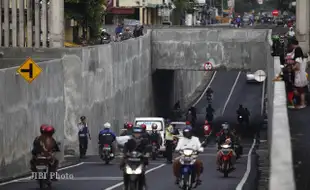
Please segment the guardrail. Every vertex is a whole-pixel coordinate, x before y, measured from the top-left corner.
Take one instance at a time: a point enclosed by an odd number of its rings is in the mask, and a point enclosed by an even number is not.
[[[286,95],[285,84],[283,81],[279,81],[273,82],[274,77],[281,72],[280,63],[280,57],[274,57],[274,64],[268,68],[268,121],[269,119],[268,128],[268,138],[270,143],[269,147],[270,153],[270,169],[269,190],[296,190],[294,176],[292,153],[291,143],[291,139],[287,109],[287,100]]]

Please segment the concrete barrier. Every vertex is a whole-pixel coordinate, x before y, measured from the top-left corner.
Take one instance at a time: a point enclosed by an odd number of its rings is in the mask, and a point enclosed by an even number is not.
[[[152,30],[152,50],[154,59],[152,61],[154,68],[160,69],[205,70],[204,65],[207,61],[212,60],[212,65],[213,69],[232,70],[230,69],[248,70],[255,71],[259,69],[265,69],[267,61],[266,58],[266,54],[269,54],[269,44],[267,40],[268,30],[264,29],[246,29],[242,30],[236,29],[210,28],[192,28],[188,29],[170,29]]]
[[[268,137],[270,144],[269,151],[270,149],[270,170],[269,189],[272,190],[296,190],[295,185],[293,165],[291,144],[291,140],[288,117],[287,110],[287,103],[285,85],[283,81],[272,82],[273,78],[281,72],[280,63],[280,57],[274,57],[274,65],[270,65],[268,69],[268,122]]]
[[[151,67],[151,34],[149,33],[140,38],[128,40],[124,42],[92,47],[76,48],[62,58],[38,63],[43,71],[30,85],[20,76],[16,75],[17,67],[0,69],[1,87],[6,90],[1,91],[0,110],[0,159],[1,163],[0,170],[0,179],[16,176],[29,170],[30,151],[32,147],[32,141],[39,133],[39,126],[44,123],[52,124],[56,129],[55,139],[61,142],[63,150],[67,153],[77,154],[78,146],[76,125],[81,115],[85,115],[88,119],[92,139],[89,143],[88,154],[97,154],[97,135],[104,122],[110,121],[114,131],[118,132],[125,121],[133,120],[135,116],[155,116],[152,82],[152,76],[154,72]],[[195,90],[209,74],[203,72],[197,73],[192,72],[176,71],[173,76],[174,88],[166,93],[172,93],[173,99],[181,98],[184,103]],[[58,156],[60,160],[64,160],[64,151]],[[22,52],[29,52],[31,57],[31,48]]]

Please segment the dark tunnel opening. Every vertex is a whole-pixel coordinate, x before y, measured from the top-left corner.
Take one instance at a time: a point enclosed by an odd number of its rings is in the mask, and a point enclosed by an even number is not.
[[[154,98],[154,101],[156,116],[167,118],[170,115],[171,111],[171,107],[172,103],[171,102],[173,98],[174,72],[173,70],[156,70],[152,77]]]

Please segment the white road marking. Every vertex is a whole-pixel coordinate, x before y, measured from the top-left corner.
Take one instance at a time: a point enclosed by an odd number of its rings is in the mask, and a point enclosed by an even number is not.
[[[241,71],[239,71],[239,72],[232,87],[227,99],[224,105],[222,112],[222,116],[223,116],[229,101],[231,97],[237,83],[241,73]]]
[[[9,181],[1,183],[0,182],[0,186],[3,186],[9,184],[18,182],[27,180],[31,179],[30,175],[29,177],[27,177],[16,179]],[[83,162],[73,165],[61,168],[56,171],[60,171],[72,168],[77,167],[84,164],[84,162]]]
[[[194,108],[200,101],[204,96],[207,90],[210,86],[214,79],[217,73],[217,71],[215,71],[212,77],[207,86],[201,95],[198,99],[193,105]]]
[[[247,166],[246,171],[243,177],[239,183],[236,188],[236,190],[242,190],[244,185],[248,178],[251,170],[251,159],[253,150],[256,144],[256,139],[253,139],[253,142],[252,146],[249,151],[247,157],[248,157],[247,160]]]
[[[264,110],[264,106],[265,94],[265,90],[266,80],[264,80],[262,87],[262,92],[261,107],[261,115],[263,115]]]
[[[167,164],[162,164],[158,166],[150,169],[146,171],[146,175],[147,174],[153,171],[161,168],[165,166]],[[117,188],[123,185],[123,182],[119,182],[121,183],[118,183],[105,189],[106,190],[112,190]]]

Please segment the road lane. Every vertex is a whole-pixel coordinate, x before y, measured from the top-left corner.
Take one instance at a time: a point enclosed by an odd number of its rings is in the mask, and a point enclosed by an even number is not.
[[[98,157],[93,157],[85,159],[82,165],[59,172],[64,173],[72,174],[77,180],[61,180],[52,184],[55,190],[66,190],[70,189],[81,190],[89,189],[96,190],[103,190],[122,189],[122,174],[119,168],[119,159],[115,160],[111,165],[104,165]],[[247,141],[244,145],[244,156],[237,161],[236,170],[230,174],[230,177],[224,179],[222,173],[216,171],[216,148],[214,143],[207,147],[200,157],[204,164],[204,173],[202,177],[203,184],[197,188],[200,189],[225,190],[233,190],[242,178],[246,169],[247,163],[247,154],[251,146],[251,142]],[[239,72],[218,72],[210,85],[214,91],[213,107],[217,112],[217,116],[221,117],[221,113],[228,97],[230,98],[225,111],[225,117],[231,117],[235,116],[235,105],[229,102],[242,99],[242,93],[246,92],[253,93],[248,85],[244,85],[240,87],[241,82],[244,78],[242,74],[240,76],[237,81],[233,91],[232,89]],[[148,167],[147,181],[149,189],[161,189],[166,190],[179,188],[174,183],[175,179],[172,173],[172,166],[165,164],[165,159],[160,159],[152,162]],[[9,190],[22,189],[34,189],[38,187],[35,181],[31,180],[20,180],[22,181],[2,186],[0,186],[1,189]],[[196,106],[199,108],[198,123],[203,124],[205,113],[206,99],[204,96]],[[256,101],[260,102],[260,100],[251,98],[252,94],[248,95],[243,101]],[[232,91],[232,95],[229,97],[230,91]]]
[[[239,72],[237,71],[231,71],[227,72],[223,71],[219,71],[221,72],[216,72],[215,76],[210,86],[214,92],[213,97],[212,106],[215,110],[214,119],[221,116],[221,113],[223,109],[225,103],[229,95],[231,89],[237,77]],[[207,100],[205,96],[203,96],[201,100],[196,104],[197,120],[197,124],[198,124],[202,125],[205,118],[206,112]]]

